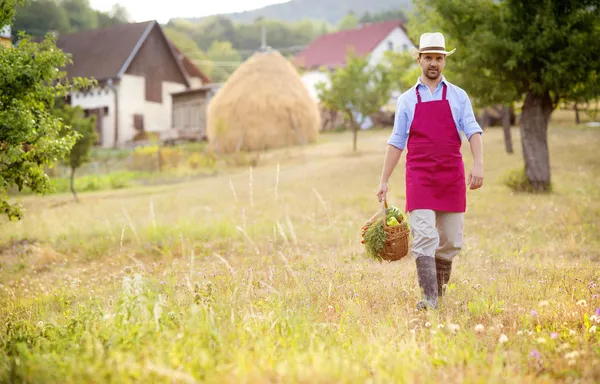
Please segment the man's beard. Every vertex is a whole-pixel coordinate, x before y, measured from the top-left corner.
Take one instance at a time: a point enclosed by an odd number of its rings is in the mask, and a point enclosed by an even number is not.
[[[425,76],[430,79],[432,80],[436,80],[441,75],[441,71],[438,69],[429,69],[425,71]]]

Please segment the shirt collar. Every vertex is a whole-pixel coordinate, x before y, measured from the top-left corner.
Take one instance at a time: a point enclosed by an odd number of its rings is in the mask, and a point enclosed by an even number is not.
[[[425,84],[421,82],[421,77],[420,75],[417,79],[416,87],[417,85],[417,87],[423,85],[421,86],[426,86]],[[448,82],[445,77],[446,76],[442,75],[442,79],[439,85],[438,84],[438,88],[442,83],[446,84],[446,86],[448,86]]]

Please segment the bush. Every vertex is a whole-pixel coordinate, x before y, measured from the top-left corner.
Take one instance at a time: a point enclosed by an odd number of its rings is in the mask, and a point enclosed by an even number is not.
[[[531,183],[526,174],[525,166],[519,167],[521,168],[511,170],[506,173],[503,178],[503,183],[514,192],[519,193],[523,192],[530,193],[535,192]],[[550,190],[547,192],[551,192],[551,188]]]

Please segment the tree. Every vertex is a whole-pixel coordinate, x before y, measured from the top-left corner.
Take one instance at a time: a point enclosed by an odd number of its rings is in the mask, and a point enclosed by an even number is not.
[[[235,70],[241,62],[241,56],[236,50],[232,48],[232,44],[228,41],[214,41],[209,48],[207,52],[207,55],[210,60],[217,63],[213,63],[214,67],[210,75],[213,82],[224,82]]]
[[[56,47],[54,39],[49,35],[39,44],[34,43],[22,34],[18,46],[8,48],[0,47],[0,122],[0,215],[5,215],[10,219],[20,219],[23,213],[19,205],[9,203],[8,190],[16,186],[20,192],[25,186],[40,195],[52,189],[49,178],[44,171],[45,166],[51,167],[68,153],[75,143],[76,134],[67,130],[59,118],[54,115],[52,111],[56,97],[63,97],[71,91],[92,85],[90,80],[78,78],[67,80],[65,72],[59,70],[71,62],[69,56]],[[5,0],[0,5],[0,25],[8,25],[14,19],[16,2],[23,4],[24,0]]]
[[[70,188],[76,201],[78,201],[77,194],[74,185],[74,181],[75,171],[84,164],[91,160],[90,152],[97,139],[97,135],[95,130],[96,116],[85,117],[83,109],[79,106],[74,107],[69,105],[63,105],[55,109],[54,114],[61,119],[65,128],[61,134],[70,134],[73,130],[77,135],[76,142],[69,152],[65,157],[64,161],[68,164],[71,170],[70,181]]]
[[[415,84],[417,79],[421,74],[421,69],[419,65],[417,65],[416,60],[407,52],[398,52],[390,50],[384,53],[384,63],[388,66],[389,76],[394,88],[399,91],[403,92],[410,88]]]
[[[352,29],[358,27],[359,23],[359,19],[358,18],[354,12],[350,11],[349,13],[345,15],[343,19],[339,22],[338,26],[338,30],[343,31],[341,30],[345,30]]]
[[[388,68],[382,63],[375,65],[369,65],[369,56],[358,56],[350,52],[347,58],[346,66],[337,69],[329,76],[329,85],[324,82],[320,82],[315,86],[322,104],[329,109],[342,112],[345,118],[350,124],[353,131],[353,150],[357,151],[357,136],[360,128],[368,117],[379,110],[388,100],[390,96],[391,83]]]
[[[538,192],[550,191],[551,185],[550,159],[547,138],[548,123],[551,115],[561,100],[573,94],[573,87],[578,84],[590,84],[600,68],[600,47],[597,43],[600,38],[600,0],[480,0],[423,0],[417,4],[417,18],[410,23],[420,30],[426,25],[418,25],[418,19],[432,18],[435,28],[445,33],[449,42],[459,49],[452,59],[456,73],[461,73],[461,85],[478,99],[493,103],[509,104],[522,102],[522,112],[520,118],[520,128],[526,175],[532,190]]]

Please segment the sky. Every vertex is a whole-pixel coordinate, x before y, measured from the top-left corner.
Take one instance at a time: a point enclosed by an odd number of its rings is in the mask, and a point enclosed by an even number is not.
[[[165,1],[153,0],[142,1],[138,0],[89,0],[92,8],[102,11],[109,11],[115,3],[118,3],[126,8],[133,22],[137,22],[155,19],[160,23],[166,23],[170,18],[179,17],[199,17],[222,13],[226,13],[239,12],[263,7],[267,5],[286,2],[290,0],[177,0],[169,0]]]

